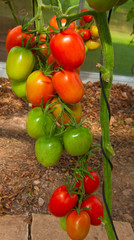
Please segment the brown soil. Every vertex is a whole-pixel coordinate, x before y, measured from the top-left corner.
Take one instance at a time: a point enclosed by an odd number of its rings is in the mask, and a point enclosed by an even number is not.
[[[71,169],[75,164],[77,158],[71,157],[65,152],[59,162],[53,167],[46,168],[39,164],[35,156],[34,149],[35,140],[31,139],[28,135],[25,127],[27,114],[31,108],[28,104],[14,95],[11,89],[10,82],[8,79],[0,79],[0,163],[0,214],[21,214],[42,213],[49,213],[48,208],[48,202],[51,195],[55,188],[64,183],[64,181],[69,174],[71,180],[73,177],[73,173]],[[113,85],[111,92],[110,102],[111,114],[110,129],[111,141],[115,154],[112,158],[113,166],[114,166],[112,174],[113,190],[113,205],[112,216],[114,220],[121,221],[127,221],[134,225],[134,210],[133,206],[134,198],[134,130],[134,90],[130,87],[126,85]],[[89,82],[84,84],[85,90],[85,94],[82,100],[83,118],[85,115],[90,124],[90,128],[94,136],[93,141],[94,144],[100,144],[101,130],[99,120],[100,88],[99,82],[93,83]],[[100,150],[94,150],[95,156],[91,158],[87,164],[91,167],[95,167],[100,166],[97,170],[101,181],[100,186],[95,194],[102,200],[102,189],[103,173],[102,156]]]

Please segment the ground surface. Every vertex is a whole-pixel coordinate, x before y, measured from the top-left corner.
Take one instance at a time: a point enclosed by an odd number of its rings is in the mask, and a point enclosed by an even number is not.
[[[40,165],[37,161],[34,151],[34,146],[35,140],[31,139],[28,135],[25,128],[26,118],[29,111],[31,109],[26,102],[17,98],[13,93],[8,79],[0,79],[0,163],[0,214],[14,214],[18,215],[22,214],[41,213],[49,213],[48,208],[48,202],[51,195],[55,188],[62,184],[68,175],[69,173],[71,180],[73,177],[72,169],[77,159],[64,153],[59,163],[52,167],[46,168]],[[112,215],[114,220],[119,221],[127,221],[134,225],[134,210],[133,206],[134,198],[134,127],[134,108],[132,107],[134,104],[134,90],[126,85],[113,85],[111,92],[110,104],[112,118],[111,116],[110,126],[111,142],[115,152],[115,156],[112,157],[112,162],[114,167],[112,175],[113,187],[113,208]],[[82,101],[83,117],[87,115],[87,119],[91,125],[89,127],[94,135],[93,142],[95,145],[100,143],[101,132],[99,120],[100,86],[98,82],[94,83],[88,82],[90,83],[85,84],[85,94]],[[95,150],[95,157],[92,157],[88,163],[90,167],[100,166],[97,170],[101,181],[100,187],[96,193],[96,195],[102,199],[102,189],[103,173],[102,158],[100,150]]]

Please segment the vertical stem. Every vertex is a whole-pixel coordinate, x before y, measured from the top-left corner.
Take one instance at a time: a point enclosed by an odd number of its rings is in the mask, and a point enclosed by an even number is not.
[[[109,101],[110,94],[110,90],[112,85],[113,75],[113,50],[111,37],[107,20],[107,15],[104,11],[103,13],[97,13],[95,16],[96,23],[98,28],[101,42],[102,49],[103,63],[103,68],[109,72],[109,80],[107,83],[106,81],[102,79],[103,85],[104,90],[108,101]],[[109,123],[109,115],[106,102],[102,90],[101,92],[100,115],[100,119],[102,135],[102,145],[105,153],[109,159],[110,161],[111,157],[111,153],[108,149],[110,145]],[[112,191],[111,170],[111,166],[103,154],[104,177],[104,191],[107,205],[111,214],[112,202]],[[106,207],[104,209],[104,220],[105,226],[109,240],[113,240],[116,238],[115,237],[111,223],[107,212]]]

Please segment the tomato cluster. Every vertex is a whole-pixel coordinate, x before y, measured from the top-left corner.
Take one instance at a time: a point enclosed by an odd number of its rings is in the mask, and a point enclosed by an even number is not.
[[[101,224],[101,220],[104,216],[104,208],[102,203],[99,198],[92,194],[98,189],[99,183],[99,178],[97,173],[93,170],[89,168],[87,168],[87,174],[86,174],[81,175],[81,178],[77,173],[78,179],[78,181],[76,177],[75,186],[74,188],[73,186],[72,192],[70,191],[68,186],[63,185],[57,188],[52,195],[50,199],[48,204],[50,212],[55,216],[60,218],[60,225],[63,230],[67,231],[67,233],[71,239],[82,240],[86,237],[89,231],[91,225],[97,226]],[[81,198],[81,195],[82,188],[84,188],[84,192]]]
[[[98,29],[94,22],[93,16],[91,15],[86,15],[82,17],[81,18],[79,22],[79,26],[77,26],[77,32],[79,33],[83,40],[84,41],[86,50],[92,51],[97,50],[100,46],[101,45],[100,43]],[[81,10],[81,12],[88,11],[88,10],[89,9],[85,8]]]

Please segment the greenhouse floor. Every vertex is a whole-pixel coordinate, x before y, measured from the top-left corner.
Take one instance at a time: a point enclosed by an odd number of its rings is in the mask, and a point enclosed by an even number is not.
[[[12,215],[1,216],[0,219],[0,239],[5,240],[38,240],[57,240],[61,239],[63,240],[67,240],[71,239],[67,236],[67,233],[60,228],[58,218],[55,217],[50,215],[40,214],[32,214],[32,217],[24,216],[18,216]],[[116,221],[118,222],[114,222],[117,233],[120,240],[133,240],[134,238],[133,231],[130,223]],[[107,235],[105,231],[105,229],[103,225],[99,226],[96,227],[92,226],[91,225],[89,233],[85,240],[108,240]]]
[[[126,84],[130,86],[134,89],[134,77],[123,76],[119,75],[114,75],[113,78],[113,84],[118,84],[118,83],[122,84]],[[99,81],[99,73],[87,72],[82,71],[80,74],[82,81],[85,83],[89,81],[94,82]],[[6,69],[6,63],[4,62],[0,62],[0,77],[7,78]]]

